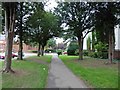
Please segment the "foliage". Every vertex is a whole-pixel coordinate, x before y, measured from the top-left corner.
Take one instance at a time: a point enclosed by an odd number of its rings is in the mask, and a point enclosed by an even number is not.
[[[98,53],[99,52],[92,52],[94,51],[90,52],[89,51],[88,56],[95,58],[99,58]]]
[[[113,49],[115,43],[114,28],[118,23],[120,18],[119,16],[120,6],[120,2],[112,2],[114,3],[108,2],[103,2],[99,3],[96,3],[96,4],[95,8],[96,7],[95,11],[96,9],[95,20],[95,28],[97,31],[96,33],[98,37],[97,36],[97,41],[100,41],[104,43],[109,43],[109,50],[108,48],[109,58],[109,59],[112,64],[113,55],[113,51],[114,47]]]
[[[49,52],[54,53],[57,51],[54,49],[46,49],[45,52],[47,53],[51,53]]]
[[[90,51],[91,49],[91,40],[90,36],[88,36],[87,41],[87,50]]]
[[[79,55],[79,49],[76,49],[75,51],[75,55]]]
[[[68,36],[64,38],[71,38],[71,36],[76,38],[76,36],[79,43],[78,46],[79,44],[79,51],[80,59],[82,59],[82,51],[83,49],[82,44],[83,44],[82,40],[83,40],[85,36],[83,36],[83,31],[87,30],[86,31],[86,35],[87,34],[89,33],[89,29],[90,31],[92,26],[93,26],[93,22],[91,21],[93,21],[91,17],[93,16],[92,12],[91,11],[92,9],[87,1],[86,3],[84,2],[61,2],[63,3],[59,3],[58,6],[55,10],[56,14],[61,17],[61,21],[62,25],[64,25],[68,28],[63,30],[65,32],[64,34]]]
[[[59,49],[56,51],[58,55],[62,55],[62,51],[63,50]]]
[[[55,48],[56,44],[56,41],[52,38],[53,39],[50,39],[47,41],[47,45],[48,47]]]
[[[96,51],[94,52],[92,51],[91,53],[90,51],[88,55],[91,57],[98,58],[108,58],[108,45],[104,43],[100,42],[99,42],[94,46]]]
[[[78,43],[76,41],[72,41],[69,45],[68,47],[67,54],[70,55],[76,55],[77,53],[77,51],[76,51],[78,48]],[[76,52],[76,53],[75,54],[75,52]]]
[[[35,43],[39,43],[39,47],[41,44],[42,48],[44,48],[47,43],[48,40],[54,36],[58,36],[59,35],[59,31],[60,31],[58,20],[59,21],[58,17],[57,17],[50,12],[47,12],[43,10],[40,10],[39,7],[31,17],[28,22],[29,27],[30,26],[28,34],[28,37],[26,39],[28,43],[35,42]]]
[[[95,46],[95,50],[96,48],[98,52],[101,51],[107,51],[108,49],[107,45],[108,47],[108,45],[104,43],[100,42],[98,42]]]
[[[83,50],[83,54],[84,56],[88,56],[88,52],[89,54],[88,50]]]

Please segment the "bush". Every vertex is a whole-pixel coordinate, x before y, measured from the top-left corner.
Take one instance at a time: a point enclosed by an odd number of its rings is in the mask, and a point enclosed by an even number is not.
[[[83,50],[83,54],[84,56],[88,56],[88,51],[87,50]]]
[[[109,58],[108,57],[108,52],[97,52],[98,58],[105,59]]]
[[[94,57],[94,52],[90,52],[89,51],[88,56],[93,57]]]
[[[88,51],[87,50],[83,50],[83,54],[84,56],[88,56]],[[79,55],[79,50],[78,48],[75,52],[75,55]]]
[[[108,45],[104,43],[100,42],[97,42],[99,43],[95,45],[95,49],[98,51],[94,53],[97,55],[94,55],[94,57],[103,59],[107,59],[108,58],[108,54],[107,49],[108,51]]]
[[[75,52],[75,55],[79,55],[79,49],[78,48]]]
[[[58,55],[62,55],[62,50],[60,49],[58,49],[57,52]]]
[[[53,53],[57,51],[54,49],[46,49],[45,52],[48,53],[50,52]]]
[[[30,51],[33,53],[37,53],[39,51],[34,50]]]
[[[76,41],[72,41],[69,45],[68,47],[67,54],[70,55],[76,55],[78,51],[76,51],[78,48],[78,43]]]
[[[107,59],[108,57],[108,52],[89,52],[88,56],[95,58]]]

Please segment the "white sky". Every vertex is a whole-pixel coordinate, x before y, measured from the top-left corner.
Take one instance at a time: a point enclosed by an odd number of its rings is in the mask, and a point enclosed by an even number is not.
[[[54,7],[57,7],[57,4],[55,0],[50,0],[46,3],[48,5],[45,6],[45,10],[48,11],[52,9],[53,11]]]

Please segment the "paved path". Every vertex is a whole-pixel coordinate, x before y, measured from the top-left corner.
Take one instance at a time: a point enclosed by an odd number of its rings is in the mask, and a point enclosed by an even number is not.
[[[87,86],[79,79],[70,71],[58,57],[57,55],[53,55],[53,56],[50,68],[48,79],[48,83],[47,88],[87,88]]]

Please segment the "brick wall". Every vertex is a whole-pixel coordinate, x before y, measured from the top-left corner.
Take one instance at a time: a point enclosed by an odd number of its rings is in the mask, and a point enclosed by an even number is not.
[[[37,47],[32,47],[23,43],[23,52],[29,52],[31,50],[37,50]],[[5,44],[6,44],[5,40],[1,40],[0,43],[0,52],[3,51],[1,52],[5,52]],[[13,44],[13,50],[14,52],[18,52],[19,48],[19,45],[17,44]]]
[[[115,50],[114,53],[114,58],[116,59],[120,59],[120,50]]]
[[[23,52],[29,52],[31,50],[37,50],[37,47],[32,47],[23,43]],[[16,52],[18,52],[19,48],[19,45],[13,45],[13,50]]]

